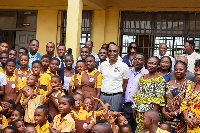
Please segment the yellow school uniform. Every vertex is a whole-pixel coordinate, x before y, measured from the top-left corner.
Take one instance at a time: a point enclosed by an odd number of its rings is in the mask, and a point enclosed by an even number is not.
[[[165,130],[162,130],[162,129],[158,127],[158,130],[157,128],[156,133],[171,133]],[[150,131],[146,132],[149,133],[149,132]]]
[[[30,99],[27,105],[23,107],[25,111],[24,122],[30,123],[34,124],[35,123],[34,119],[34,115],[35,109],[39,106],[44,104],[48,99],[46,96],[47,93],[46,93],[42,95],[39,95],[36,97],[32,99]]]
[[[59,114],[54,117],[53,124],[53,129],[57,130],[61,130],[61,132],[69,132],[74,130],[75,128],[75,122],[73,118],[72,118],[70,113],[68,114],[61,120],[61,114]]]
[[[75,119],[82,120],[86,120],[88,117],[88,112],[85,110],[83,110],[83,107],[80,107],[80,109],[78,113],[78,115],[73,109],[71,112],[74,116]]]
[[[102,75],[100,72],[99,75],[97,77],[97,79],[96,79],[94,88],[101,88],[102,82]],[[88,70],[86,70],[87,75],[92,75],[93,76],[97,71],[96,67],[92,72],[88,72]],[[81,77],[78,83],[80,86],[81,84],[81,80],[83,72],[81,73]]]
[[[31,73],[26,77],[20,78],[18,78],[17,83],[17,88],[16,92],[17,92],[23,88],[24,86],[28,86],[27,85],[26,81],[27,83],[27,77],[29,76],[33,73]],[[28,68],[25,72],[21,71],[20,67],[18,70],[15,70],[19,72],[17,73],[20,74],[26,75],[29,71],[29,70]]]
[[[46,93],[47,92],[42,89],[40,89],[40,94],[38,95],[42,95]],[[20,100],[21,105],[22,104],[24,97],[23,93]],[[37,86],[35,90],[34,88],[34,92],[38,91],[37,90]]]
[[[40,85],[44,85],[47,86],[47,91],[49,89],[51,81],[51,77],[55,75],[57,75],[57,73],[55,74],[51,73],[49,69],[48,69],[46,73],[41,74],[40,79]]]
[[[4,73],[5,75],[6,71],[3,70],[2,66],[0,66],[0,72]]]
[[[2,123],[1,128],[3,129],[8,126],[10,125],[8,124],[12,121],[11,120],[10,118],[7,119],[3,114],[2,119]]]
[[[81,79],[81,77],[82,75],[78,73],[76,78],[79,82]],[[74,77],[75,78],[73,74],[70,82],[73,83],[74,83],[74,79],[75,81]]]
[[[98,117],[102,116],[104,111],[102,109],[101,111],[91,111],[88,113],[88,117],[92,116],[93,112],[94,112],[94,116],[93,116],[94,118],[95,119],[90,121],[91,124],[93,121],[96,123],[97,116]]]
[[[44,124],[41,128],[39,124],[35,127],[38,133],[50,133],[49,126],[50,124],[47,120],[46,124]]]

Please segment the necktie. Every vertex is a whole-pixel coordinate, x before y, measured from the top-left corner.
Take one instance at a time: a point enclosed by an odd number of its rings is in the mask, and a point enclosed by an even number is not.
[[[61,68],[64,68],[64,62],[65,61],[61,60]]]

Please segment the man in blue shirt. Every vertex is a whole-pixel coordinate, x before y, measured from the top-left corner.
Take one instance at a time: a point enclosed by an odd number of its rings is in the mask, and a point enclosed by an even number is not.
[[[36,60],[41,60],[42,56],[38,53],[37,53],[39,46],[39,41],[35,39],[31,39],[33,40],[30,40],[29,48],[30,52],[28,53],[29,57],[29,62],[28,67],[30,71],[32,67],[32,62]]]

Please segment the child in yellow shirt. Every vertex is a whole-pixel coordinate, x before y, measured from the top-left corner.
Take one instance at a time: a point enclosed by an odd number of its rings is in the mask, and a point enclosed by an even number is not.
[[[25,112],[24,121],[26,124],[30,124],[30,125],[35,123],[34,118],[34,112],[37,107],[44,104],[47,100],[50,95],[59,88],[56,88],[56,87],[49,90],[49,91],[42,95],[38,95],[38,93],[33,90],[30,86],[25,86],[22,90],[22,92],[24,96],[22,104],[23,109],[24,107]]]
[[[23,120],[18,120],[20,119],[16,120],[13,122],[13,127],[17,128],[16,129],[17,133],[24,133],[25,128],[26,128],[24,123]]]
[[[38,133],[50,133],[49,128],[49,120],[48,122],[49,114],[49,110],[47,106],[43,105],[39,106],[38,106],[35,111],[34,113],[34,117],[35,123],[37,126],[35,127]]]
[[[49,129],[51,133],[62,132],[66,132],[75,131],[75,122],[73,118],[71,117],[71,113],[70,113],[72,108],[75,104],[75,101],[73,97],[68,95],[65,95],[61,97],[58,101],[59,107],[58,105],[59,114],[55,116],[55,117],[52,124],[50,124]]]

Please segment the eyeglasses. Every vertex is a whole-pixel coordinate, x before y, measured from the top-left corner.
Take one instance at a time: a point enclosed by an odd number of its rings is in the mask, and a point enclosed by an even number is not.
[[[137,49],[137,47],[130,47],[130,49],[134,48],[132,49]]]

